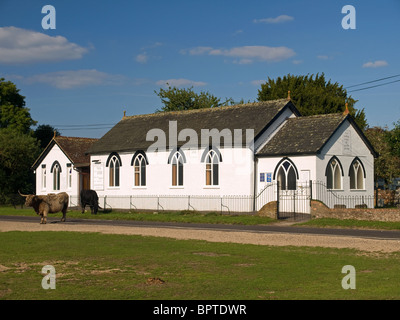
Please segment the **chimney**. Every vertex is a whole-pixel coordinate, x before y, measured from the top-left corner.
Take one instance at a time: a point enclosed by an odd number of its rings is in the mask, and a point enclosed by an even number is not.
[[[349,114],[348,103],[345,104],[346,108],[343,113],[343,115],[348,115]]]

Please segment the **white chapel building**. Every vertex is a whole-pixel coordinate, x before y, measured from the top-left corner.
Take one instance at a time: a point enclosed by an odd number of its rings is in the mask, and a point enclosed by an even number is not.
[[[41,195],[51,193],[67,192],[70,197],[70,205],[76,206],[80,191],[83,189],[90,189],[90,156],[85,153],[94,142],[99,139],[57,136],[54,136],[35,162],[31,168],[36,174],[36,194]]]
[[[348,112],[313,116],[302,116],[293,103],[288,98],[233,106],[174,112],[160,112],[146,115],[126,116],[101,138],[93,142],[86,151],[90,158],[90,188],[98,193],[100,201],[113,208],[158,210],[196,210],[200,211],[217,210],[232,212],[257,211],[268,202],[294,198],[309,193],[304,199],[318,199],[316,186],[312,187],[311,182],[316,182],[335,202],[327,206],[341,205],[352,207],[359,205],[373,208],[374,178],[374,158],[378,155]],[[37,162],[36,168],[47,168],[46,174],[52,174],[53,168],[52,160]],[[301,209],[299,203],[293,203],[289,209],[309,213],[309,206]],[[358,203],[339,202],[347,198],[359,199]],[[36,185],[41,185],[42,181],[39,174]]]

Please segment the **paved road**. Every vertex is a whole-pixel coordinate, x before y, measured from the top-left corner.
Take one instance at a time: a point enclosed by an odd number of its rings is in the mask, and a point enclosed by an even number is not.
[[[87,219],[67,218],[66,224],[91,225],[135,227],[168,228],[213,230],[220,231],[237,231],[261,233],[269,233],[273,232],[297,234],[312,234],[346,236],[366,238],[377,239],[400,239],[400,231],[382,230],[349,229],[329,228],[318,228],[282,225],[238,225],[216,224],[186,223],[160,222],[145,221],[119,220],[107,220]],[[26,222],[39,223],[38,217],[16,216],[0,216],[0,221]],[[61,223],[59,217],[48,217],[47,223]]]

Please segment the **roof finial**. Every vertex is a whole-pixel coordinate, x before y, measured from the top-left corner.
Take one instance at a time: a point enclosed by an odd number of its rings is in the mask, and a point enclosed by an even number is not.
[[[343,115],[348,115],[350,113],[348,108],[348,104],[347,101],[345,105],[346,107],[346,108],[343,113]]]
[[[56,136],[57,131],[55,130],[54,129],[53,134],[54,132],[53,139],[57,137]]]
[[[291,100],[290,93],[290,89],[288,92],[287,100],[290,101]]]
[[[126,118],[126,110],[124,110],[123,115],[123,119]]]

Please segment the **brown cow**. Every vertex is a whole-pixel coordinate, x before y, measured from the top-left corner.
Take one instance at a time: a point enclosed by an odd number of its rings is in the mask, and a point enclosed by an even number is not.
[[[47,220],[47,213],[56,213],[60,211],[63,213],[62,222],[65,222],[67,209],[68,207],[69,197],[67,193],[63,192],[57,194],[37,195],[29,194],[31,195],[24,195],[19,192],[20,195],[26,198],[25,206],[32,207],[34,208],[35,212],[41,216],[41,224],[46,224]]]

